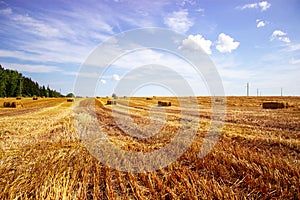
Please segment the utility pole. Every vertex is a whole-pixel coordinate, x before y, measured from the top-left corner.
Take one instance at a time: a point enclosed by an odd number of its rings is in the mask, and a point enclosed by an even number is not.
[[[259,96],[259,89],[257,87],[257,96]]]
[[[283,88],[281,88],[281,96],[283,96]]]
[[[249,96],[249,82],[247,82],[247,96]]]

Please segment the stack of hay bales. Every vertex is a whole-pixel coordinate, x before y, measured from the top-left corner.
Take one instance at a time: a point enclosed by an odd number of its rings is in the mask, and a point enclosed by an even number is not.
[[[116,105],[117,104],[116,101],[112,100],[107,100],[107,105]]]
[[[23,107],[23,104],[20,102],[15,101],[13,102],[4,102],[3,105],[4,107],[9,108],[18,108]]]
[[[152,98],[148,97],[147,96],[146,100],[152,100]]]
[[[159,101],[158,102],[158,106],[171,106],[171,102]]]
[[[73,98],[69,98],[68,97],[67,102],[74,102],[74,99]]]
[[[284,103],[280,102],[263,102],[262,106],[264,110],[265,109],[280,109],[285,108],[285,107]],[[288,108],[288,105],[287,106]]]

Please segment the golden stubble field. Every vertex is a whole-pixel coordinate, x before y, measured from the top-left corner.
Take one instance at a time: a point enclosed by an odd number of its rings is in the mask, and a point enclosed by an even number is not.
[[[226,110],[226,118],[222,132],[218,142],[213,150],[202,159],[197,156],[202,144],[203,138],[208,130],[210,124],[211,110],[210,97],[198,97],[200,109],[200,122],[198,131],[190,148],[176,161],[161,169],[152,172],[136,173],[122,172],[111,168],[101,163],[91,155],[82,141],[74,124],[72,105],[79,106],[90,106],[95,104],[96,115],[102,131],[107,134],[111,142],[127,151],[146,152],[161,148],[168,144],[180,126],[180,109],[190,108],[180,108],[176,98],[158,97],[150,101],[145,98],[117,99],[117,105],[105,105],[107,99],[103,98],[96,99],[76,99],[74,103],[68,102],[63,98],[47,98],[34,101],[30,99],[22,99],[23,108],[2,108],[3,101],[16,101],[12,99],[0,99],[0,199],[300,199],[300,165],[299,161],[300,145],[300,97],[227,97]],[[145,126],[150,123],[149,110],[152,106],[157,104],[157,100],[171,101],[173,106],[165,108],[166,113],[166,123],[158,134],[150,138],[140,139],[130,136],[118,128],[112,116],[112,106],[117,107],[119,115],[127,115],[123,111],[129,103],[130,117],[138,126]],[[260,104],[265,101],[289,102],[290,108],[271,110],[262,108]],[[189,101],[188,97],[183,101]]]

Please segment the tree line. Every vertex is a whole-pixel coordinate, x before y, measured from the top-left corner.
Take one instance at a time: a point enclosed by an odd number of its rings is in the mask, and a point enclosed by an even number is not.
[[[19,96],[28,97],[36,96],[53,97],[61,97],[62,95],[58,92],[55,90],[50,89],[49,86],[45,87],[46,86],[41,86],[36,82],[32,81],[31,78],[24,77],[22,74],[15,70],[4,69],[0,64],[0,97],[15,97]]]

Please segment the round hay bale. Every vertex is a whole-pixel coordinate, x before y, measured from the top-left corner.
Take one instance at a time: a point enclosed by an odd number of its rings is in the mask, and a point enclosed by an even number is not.
[[[21,106],[23,105],[19,102],[12,102],[10,106],[10,107],[15,108],[23,107]]]
[[[5,107],[10,107],[10,102],[4,102],[3,105]]]

